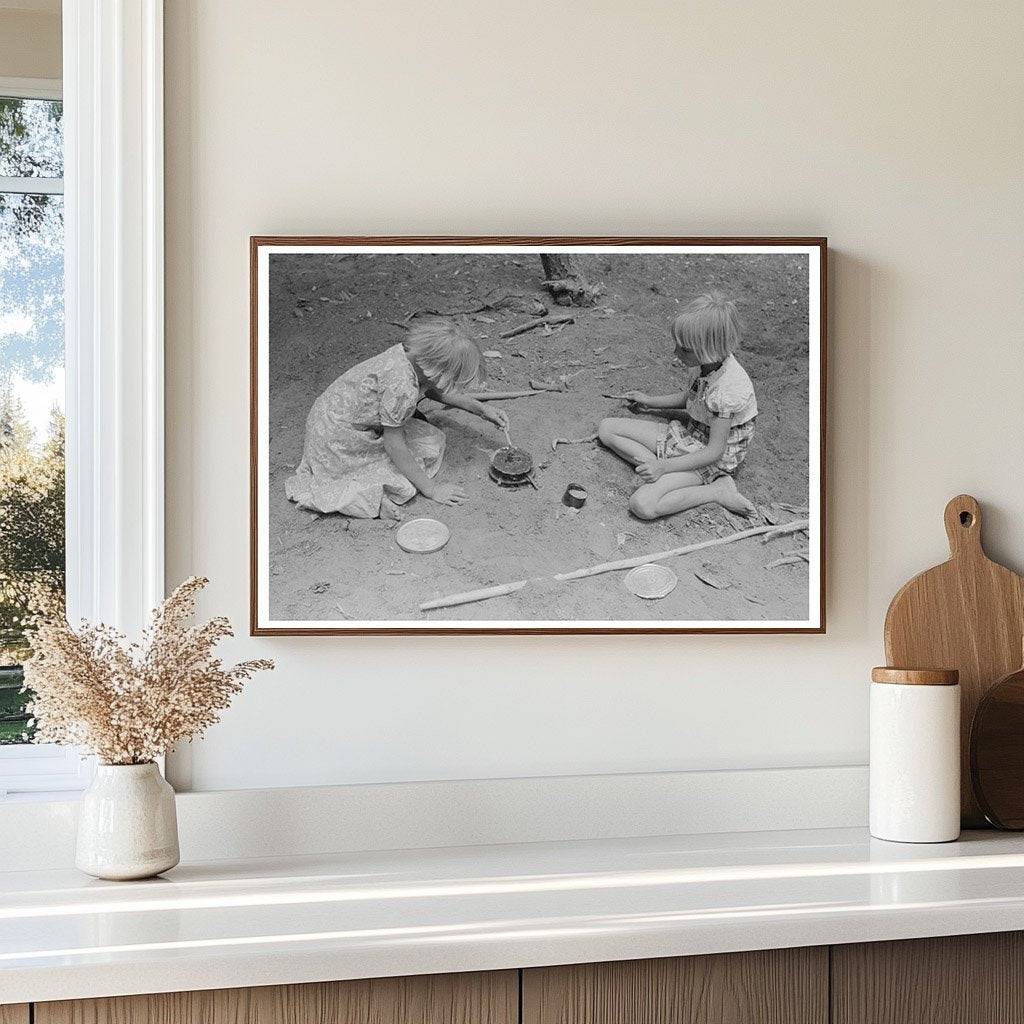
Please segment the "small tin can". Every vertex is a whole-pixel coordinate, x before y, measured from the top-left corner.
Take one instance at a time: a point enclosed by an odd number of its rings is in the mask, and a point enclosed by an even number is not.
[[[587,491],[582,485],[575,483],[570,483],[567,487],[562,499],[564,505],[573,508],[581,508],[585,505],[587,498]]]

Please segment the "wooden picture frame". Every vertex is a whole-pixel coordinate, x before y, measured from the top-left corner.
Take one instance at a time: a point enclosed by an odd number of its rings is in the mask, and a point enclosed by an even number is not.
[[[250,240],[250,631],[253,636],[434,635],[649,634],[683,634],[824,633],[826,628],[826,529],[825,484],[827,413],[827,240],[822,237],[659,237],[415,236],[253,236]],[[441,619],[419,611],[417,605],[410,605],[411,619],[359,618],[357,608],[344,608],[344,601],[336,601],[339,619],[274,616],[270,602],[271,527],[269,513],[271,417],[271,315],[271,256],[301,257],[306,256],[345,261],[353,257],[378,256],[402,258],[417,268],[416,257],[440,259],[461,256],[470,270],[480,264],[472,261],[479,256],[512,258],[511,263],[519,267],[528,255],[561,254],[576,259],[601,256],[611,266],[616,258],[629,257],[685,259],[723,257],[719,264],[732,265],[723,258],[791,257],[790,266],[802,266],[801,259],[806,256],[806,397],[808,432],[807,439],[807,546],[797,552],[780,551],[780,544],[764,545],[765,570],[781,556],[791,555],[789,571],[798,574],[801,560],[806,563],[807,583],[806,617],[791,619],[669,619],[647,618],[553,620],[479,618]],[[415,310],[399,319],[407,304],[398,300],[400,288],[393,291],[395,317],[382,320],[361,296],[343,292],[347,299],[336,299],[322,295],[315,306],[311,297],[299,297],[293,314],[315,320],[322,310],[352,300],[353,311],[360,307],[354,324],[362,317],[393,329],[386,341],[394,345],[402,330],[421,310]],[[693,574],[707,589],[708,602],[722,600],[717,589],[744,588],[746,582],[724,583],[705,571],[703,578],[694,565],[676,565],[691,587]],[[561,515],[562,488],[571,473],[565,470],[545,484],[544,495],[554,515]],[[336,588],[333,597],[343,592],[359,574],[356,566],[352,566],[312,587]],[[772,523],[767,507],[757,506],[758,518],[751,525],[763,530],[762,534],[736,543],[761,546],[772,525],[785,526],[785,522]],[[553,309],[585,319],[595,316],[616,316],[616,310],[598,298],[595,307]],[[419,494],[405,517],[426,516],[443,520],[448,509],[435,505],[425,509],[426,500]],[[286,419],[290,433],[291,466],[302,446],[295,443],[297,413]],[[443,566],[444,551],[418,558],[435,559],[422,575],[429,580],[437,576],[430,566]],[[634,604],[638,599],[621,589],[622,600],[634,611],[647,611],[653,603]],[[487,335],[480,347],[491,345],[490,324],[497,318],[480,316],[480,334]],[[337,344],[338,331],[323,328],[316,344]],[[556,298],[550,282],[539,271],[536,275],[538,288],[545,287]],[[620,586],[621,572],[602,576],[603,582]],[[315,525],[322,520],[340,523],[343,517],[326,515],[312,520]],[[643,323],[655,330],[662,328],[653,314]],[[758,611],[756,594],[747,594],[753,616]],[[790,301],[796,309],[804,306],[798,290]],[[474,590],[481,580],[467,579],[464,590]],[[622,531],[632,521],[623,505]],[[309,389],[309,404],[316,398],[320,384]],[[308,575],[308,565],[291,570],[298,576]],[[355,259],[346,264],[351,267],[394,264],[361,264]],[[517,415],[528,424],[532,417],[521,409]],[[783,300],[767,299],[766,310]],[[556,568],[570,570],[580,567],[569,563]],[[273,500],[282,505],[279,485]],[[402,569],[389,574],[397,578],[406,574]],[[318,365],[311,347],[310,365]],[[391,533],[381,543],[394,544]],[[738,533],[746,528],[733,519]],[[656,285],[650,292],[665,297]],[[666,550],[675,546],[667,542],[660,546]],[[324,550],[339,551],[335,543]],[[744,316],[743,302],[739,302],[740,316]],[[529,317],[521,313],[517,319],[529,321]],[[313,565],[321,564],[313,552]],[[455,312],[469,314],[469,307]],[[677,296],[680,302],[693,296]],[[539,575],[529,582],[543,581]],[[799,342],[800,331],[792,335]],[[420,597],[426,585],[421,581]],[[593,563],[604,561],[594,556]],[[507,582],[496,578],[494,584]],[[763,586],[765,594],[773,589]]]

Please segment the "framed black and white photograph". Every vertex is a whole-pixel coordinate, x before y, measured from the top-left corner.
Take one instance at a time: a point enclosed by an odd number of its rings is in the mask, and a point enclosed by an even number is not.
[[[255,635],[398,633],[824,632],[825,240],[817,238],[338,238],[254,237],[251,241],[251,629]]]

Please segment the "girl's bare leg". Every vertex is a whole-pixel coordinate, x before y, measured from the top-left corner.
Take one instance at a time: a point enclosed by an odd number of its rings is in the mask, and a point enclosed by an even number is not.
[[[653,483],[641,486],[630,498],[629,508],[640,519],[653,519],[673,514],[708,503],[715,502],[732,512],[745,516],[754,513],[754,506],[739,493],[731,476],[723,476],[709,484],[703,484],[699,475],[693,472],[667,473]]]
[[[665,435],[665,425],[643,420],[624,418],[605,418],[599,425],[598,435],[601,443],[634,466],[652,459],[659,443]]]

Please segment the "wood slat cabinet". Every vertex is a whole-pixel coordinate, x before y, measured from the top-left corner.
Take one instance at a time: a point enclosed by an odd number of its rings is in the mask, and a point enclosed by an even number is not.
[[[831,957],[832,1024],[1024,1024],[1024,933],[1013,932],[834,946]]]
[[[737,1024],[824,1024],[828,1018],[828,948],[816,947],[534,969],[522,972],[522,1024]]]
[[[1024,932],[791,949],[489,972],[37,1003],[31,1016],[27,1006],[0,1006],[0,1024],[130,1024],[684,1024],[1024,1024]]]
[[[378,979],[358,981],[235,989],[43,1003],[35,1004],[34,1024],[518,1024],[518,971],[493,972]]]

